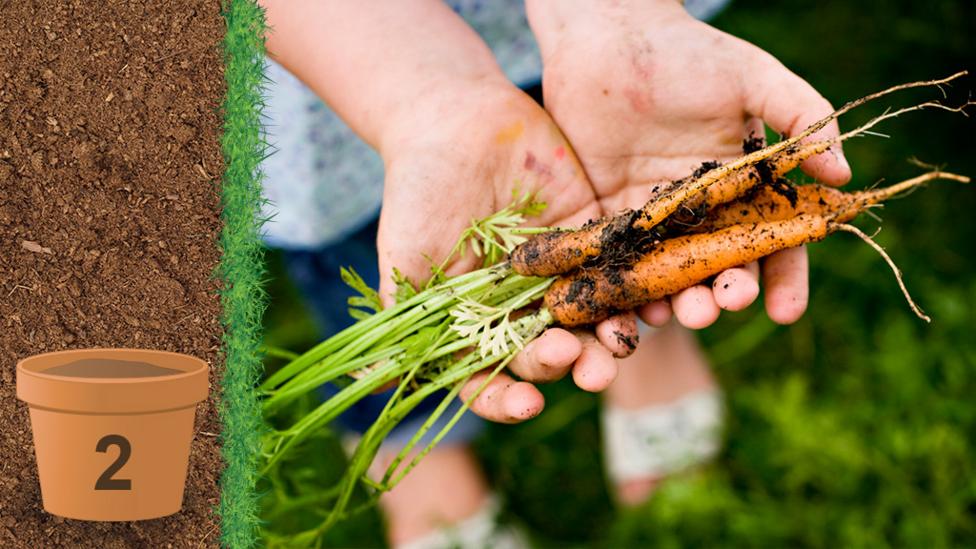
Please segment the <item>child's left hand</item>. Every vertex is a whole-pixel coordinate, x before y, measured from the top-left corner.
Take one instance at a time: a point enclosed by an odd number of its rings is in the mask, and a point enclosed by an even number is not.
[[[743,139],[752,134],[764,136],[763,122],[790,136],[834,110],[812,87],[763,50],[693,19],[676,0],[622,1],[612,6],[587,1],[550,3],[528,1],[529,17],[543,53],[545,105],[576,150],[606,214],[640,206],[648,199],[651,185],[684,177],[706,160],[726,161],[741,155]],[[643,308],[641,317],[653,324],[664,324],[672,312],[686,327],[701,328],[717,320],[720,310],[743,310],[759,296],[759,265],[752,264],[721,273],[711,288],[700,284],[672,296],[669,303],[657,302]],[[778,323],[793,323],[803,314],[807,303],[807,263],[804,247],[775,253],[763,262],[767,314]],[[839,148],[804,162],[803,170],[823,182],[838,185],[848,182],[851,172]],[[832,122],[817,137],[837,136],[839,126]]]

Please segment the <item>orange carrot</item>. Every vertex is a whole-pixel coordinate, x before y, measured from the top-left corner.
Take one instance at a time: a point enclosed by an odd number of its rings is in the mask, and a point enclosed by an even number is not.
[[[873,205],[935,179],[943,179],[969,183],[968,177],[940,171],[933,171],[887,187],[849,193],[820,185],[805,185],[793,188],[793,195],[768,187],[762,187],[753,195],[715,209],[701,225],[694,227],[693,233],[658,242],[632,265],[601,264],[561,278],[551,286],[545,298],[546,306],[561,325],[570,326],[598,322],[618,310],[627,310],[676,293],[726,269],[751,262],[783,249],[818,240],[837,230],[854,233],[874,247],[891,265],[908,302],[921,318],[927,318],[912,301],[893,262],[869,237],[845,223]]]
[[[561,274],[583,265],[589,260],[601,255],[604,251],[622,247],[633,248],[635,241],[655,242],[676,226],[688,225],[694,222],[679,215],[674,218],[674,224],[662,226],[657,233],[651,232],[678,211],[707,210],[740,197],[760,183],[773,183],[806,159],[826,151],[833,143],[832,139],[807,143],[795,143],[782,147],[785,141],[748,154],[726,165],[703,164],[704,171],[700,170],[688,177],[674,182],[661,189],[651,189],[656,194],[639,211],[627,210],[615,216],[592,221],[578,230],[560,231],[538,235],[516,247],[510,257],[513,268],[520,274],[531,276],[551,276]]]
[[[698,233],[707,232],[737,224],[790,219],[800,214],[810,214],[828,217],[835,222],[845,222],[851,220],[859,213],[876,204],[935,179],[944,179],[967,183],[971,181],[968,177],[940,171],[932,171],[887,187],[847,193],[835,188],[814,184],[797,186],[792,189],[794,194],[769,186],[759,188],[750,196],[721,206],[712,210],[701,224],[690,228],[688,232]]]
[[[590,259],[621,246],[632,246],[634,241],[654,242],[670,231],[657,228],[680,210],[695,212],[699,208],[707,209],[741,196],[759,181],[775,181],[806,159],[826,151],[830,146],[866,132],[882,121],[910,112],[928,108],[936,108],[954,112],[962,112],[976,101],[969,101],[958,107],[950,107],[937,101],[930,101],[886,112],[857,127],[834,138],[809,142],[805,140],[845,113],[861,105],[900,90],[928,86],[940,86],[968,74],[962,71],[946,78],[898,85],[847,103],[826,117],[812,124],[795,136],[747,154],[733,161],[671,183],[636,212],[626,211],[617,216],[595,220],[582,228],[533,238],[513,250],[510,258],[512,266],[520,275],[551,276],[568,272],[587,263]],[[684,222],[679,215],[675,221]],[[642,230],[649,234],[636,234]]]
[[[661,242],[635,264],[627,268],[588,268],[558,279],[549,289],[543,302],[558,324],[572,326],[594,323],[609,317],[615,311],[628,310],[675,293],[730,268],[757,260],[776,251],[823,239],[828,233],[827,219],[821,216],[801,215],[789,220],[731,226],[712,233],[688,235]]]

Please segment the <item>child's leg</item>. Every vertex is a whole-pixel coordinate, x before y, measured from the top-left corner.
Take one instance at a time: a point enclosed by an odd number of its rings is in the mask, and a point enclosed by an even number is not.
[[[468,445],[443,445],[438,447],[427,456],[392,490],[381,497],[380,502],[387,519],[388,538],[394,547],[423,537],[438,529],[458,523],[476,514],[486,503],[489,493],[488,485],[475,458]],[[388,466],[395,454],[391,452],[383,452],[375,465]]]
[[[688,465],[713,453],[717,444],[720,419],[716,385],[708,367],[708,363],[693,334],[688,330],[672,322],[662,329],[641,334],[641,342],[634,354],[621,361],[618,377],[605,393],[604,434],[610,476],[620,502],[631,506],[647,499],[662,478],[681,466],[683,458]],[[687,451],[687,458],[675,455],[661,455],[681,447]]]

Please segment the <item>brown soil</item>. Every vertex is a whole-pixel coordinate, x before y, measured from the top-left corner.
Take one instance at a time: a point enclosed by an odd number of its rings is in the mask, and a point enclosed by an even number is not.
[[[70,377],[97,378],[131,378],[154,377],[185,373],[181,370],[167,368],[143,362],[102,359],[84,359],[56,366],[43,370],[43,374]]]
[[[213,272],[218,262],[219,198],[217,185],[222,166],[219,143],[223,89],[221,46],[223,26],[218,3],[195,0],[166,2],[150,10],[141,2],[44,0],[0,3],[0,283],[0,547],[217,547],[220,532],[214,510],[219,500],[218,481],[222,463],[216,436],[220,427],[213,398],[199,407],[183,512],[167,518],[133,523],[106,523],[66,520],[43,513],[26,406],[15,399],[15,364],[18,359],[41,352],[88,347],[140,347],[182,352],[208,360],[214,368],[210,385],[218,387],[219,304]]]

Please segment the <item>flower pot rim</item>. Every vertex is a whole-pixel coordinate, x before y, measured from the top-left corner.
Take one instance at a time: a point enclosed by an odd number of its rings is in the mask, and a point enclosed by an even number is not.
[[[24,375],[44,379],[65,381],[82,384],[136,384],[157,383],[163,380],[177,380],[198,375],[209,367],[206,361],[193,356],[169,351],[139,348],[119,348],[99,347],[93,348],[73,349],[43,353],[29,356],[17,362],[17,370]],[[86,355],[95,355],[99,358],[110,358],[106,355],[122,355],[131,353],[142,353],[173,358],[188,363],[196,362],[193,368],[179,373],[154,376],[138,377],[84,377],[48,374],[43,370],[36,370],[31,367],[38,362],[43,362],[47,359],[58,356],[78,355],[79,359]]]
[[[24,358],[17,363],[17,398],[31,406],[69,413],[130,414],[161,412],[192,406],[208,398],[210,365],[200,358],[175,352],[146,349],[116,348],[87,348],[43,353]],[[181,373],[142,377],[86,377],[45,374],[43,370],[65,363],[71,359],[95,358],[142,361],[159,366],[181,370]]]

